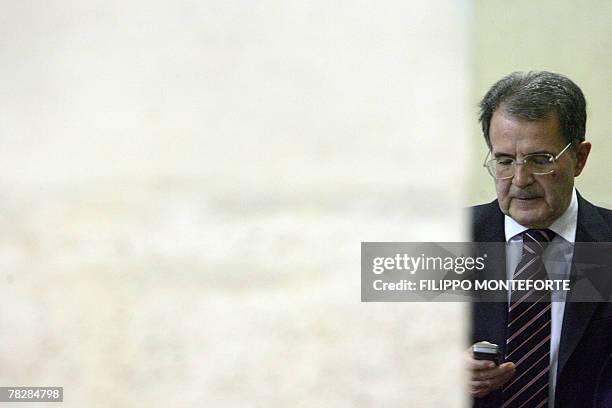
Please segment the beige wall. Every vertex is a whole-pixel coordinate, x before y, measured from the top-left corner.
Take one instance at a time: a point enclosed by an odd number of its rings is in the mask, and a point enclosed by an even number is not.
[[[612,71],[612,26],[610,20],[612,13],[612,3],[604,0],[582,2],[576,1],[513,1],[510,7],[508,2],[493,0],[477,0],[475,4],[475,23],[474,27],[475,49],[475,91],[471,104],[473,108],[473,129],[476,157],[472,169],[473,174],[469,197],[470,204],[488,201],[495,196],[492,182],[485,169],[480,166],[486,154],[486,148],[477,123],[477,103],[491,84],[512,71],[545,70],[561,73],[568,76],[580,86],[587,98],[587,138],[594,146],[584,173],[576,181],[577,190],[594,203],[612,209],[612,168],[609,161],[612,156],[612,117],[609,113],[612,100],[612,81],[610,75]]]
[[[460,352],[464,347],[463,304],[360,304],[360,241],[464,240],[461,215],[469,153],[470,108],[470,4],[453,1],[330,2],[326,1],[66,1],[3,2],[0,29],[0,96],[0,166],[0,385],[63,385],[66,407],[460,407],[462,402]],[[453,167],[439,160],[440,152],[457,158]]]

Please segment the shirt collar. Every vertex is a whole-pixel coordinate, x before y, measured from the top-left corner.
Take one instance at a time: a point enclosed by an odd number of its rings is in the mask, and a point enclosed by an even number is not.
[[[564,239],[566,242],[574,243],[576,234],[578,210],[578,203],[575,187],[572,192],[572,197],[569,205],[565,212],[551,224],[548,228]],[[512,238],[530,228],[528,228],[520,224],[510,217],[506,215],[504,216],[505,228],[505,234],[506,242],[509,242]]]

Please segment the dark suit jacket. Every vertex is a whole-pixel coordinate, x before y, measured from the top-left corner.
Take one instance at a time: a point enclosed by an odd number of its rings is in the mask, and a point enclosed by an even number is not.
[[[612,354],[609,355],[603,368],[599,375],[598,381],[596,389],[596,394],[594,400],[594,408],[612,408]]]
[[[593,407],[596,384],[606,380],[597,377],[603,368],[606,358],[612,351],[612,303],[578,303],[566,302],[559,350],[555,399],[555,408],[586,408]],[[507,311],[507,303],[493,303],[475,302],[472,308],[472,342],[487,341],[497,344],[504,348],[506,339]],[[576,242],[612,242],[612,211],[595,206],[585,200],[578,194],[578,215],[576,237]],[[473,226],[473,242],[505,242],[504,217],[496,200],[490,203],[478,206],[472,208]],[[483,408],[494,408],[501,407],[501,391],[496,391],[483,398],[474,400],[474,407]],[[581,259],[580,249],[575,248],[573,259],[572,279],[576,272],[575,266]],[[501,268],[505,279],[505,254],[499,254],[504,263]],[[612,277],[612,269],[608,273]]]

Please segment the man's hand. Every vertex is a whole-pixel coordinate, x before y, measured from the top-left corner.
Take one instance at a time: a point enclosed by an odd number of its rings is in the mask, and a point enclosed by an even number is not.
[[[491,392],[501,387],[512,378],[515,372],[515,364],[511,362],[507,362],[500,365],[496,366],[494,362],[486,360],[478,360],[474,359],[471,346],[466,352],[467,365],[470,376],[469,386],[471,395],[475,398],[481,398],[487,395]]]

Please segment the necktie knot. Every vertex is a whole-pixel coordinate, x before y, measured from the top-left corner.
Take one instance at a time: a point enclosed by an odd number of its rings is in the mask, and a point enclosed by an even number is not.
[[[525,250],[529,253],[534,256],[540,256],[544,251],[550,242],[554,239],[555,233],[548,229],[530,229],[525,231],[521,234],[523,239],[523,246]]]

